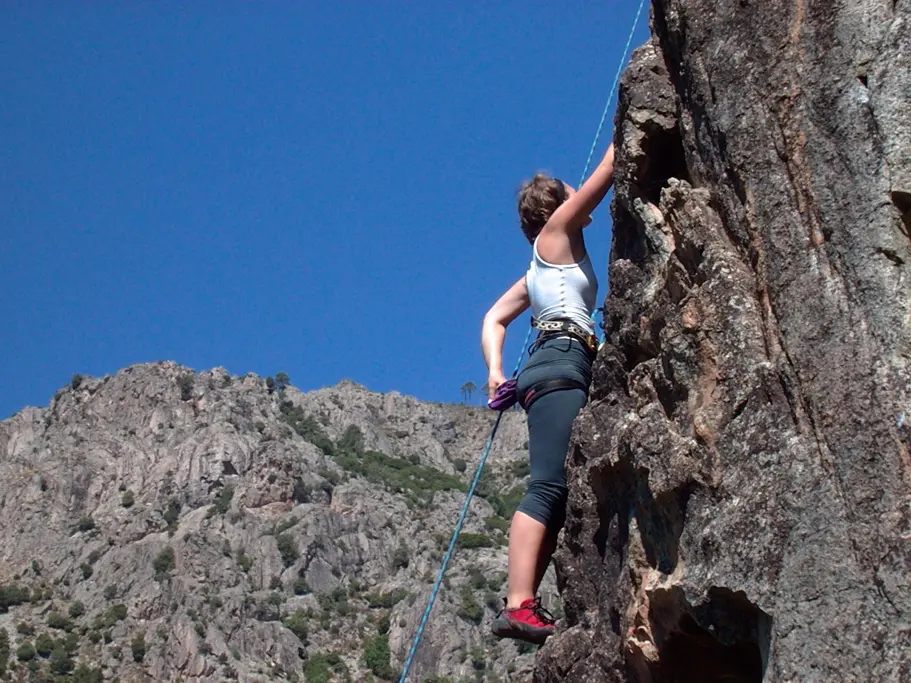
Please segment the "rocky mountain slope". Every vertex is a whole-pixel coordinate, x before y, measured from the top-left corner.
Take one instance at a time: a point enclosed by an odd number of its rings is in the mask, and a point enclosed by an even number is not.
[[[0,426],[0,680],[23,681],[351,681],[392,680],[404,659],[494,417],[487,410],[459,405],[429,404],[398,394],[379,395],[351,383],[304,394],[274,378],[232,377],[221,369],[195,374],[173,363],[133,366],[104,379],[76,378],[45,409],[28,408]],[[414,681],[527,681],[533,656],[529,648],[491,640],[485,629],[505,581],[505,528],[527,470],[526,434],[522,413],[506,414],[485,477],[409,680]],[[552,579],[544,593],[556,593]]]
[[[569,458],[570,496],[568,519],[557,561],[566,614],[564,626],[537,655],[535,682],[911,682],[911,147],[911,3],[906,0],[851,0],[835,3],[800,0],[652,0],[652,41],[637,51],[624,77],[616,123],[617,177],[606,326],[611,345],[598,356],[591,402],[576,425],[575,444]]]

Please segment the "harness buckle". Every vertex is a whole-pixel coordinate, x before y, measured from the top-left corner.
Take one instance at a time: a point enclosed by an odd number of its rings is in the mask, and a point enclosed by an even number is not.
[[[571,336],[581,342],[594,354],[598,353],[600,346],[598,338],[587,329],[569,320],[562,319],[542,321],[532,318],[531,323],[532,327],[543,334],[539,336],[539,340],[546,335],[555,334],[563,334]]]

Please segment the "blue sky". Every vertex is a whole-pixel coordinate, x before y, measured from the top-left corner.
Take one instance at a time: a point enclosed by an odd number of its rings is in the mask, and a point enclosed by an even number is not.
[[[198,370],[222,365],[234,374],[286,372],[302,390],[330,385],[346,377],[377,391],[396,390],[429,400],[458,401],[463,382],[484,383],[487,374],[479,348],[480,318],[502,290],[523,274],[530,254],[515,221],[514,195],[521,181],[542,168],[575,184],[579,179],[638,5],[634,0],[605,0],[595,3],[517,2],[200,2],[6,2],[0,5],[0,160],[0,420],[27,405],[45,405],[73,373],[101,376],[137,362],[173,360]],[[604,292],[611,225],[606,202],[586,235]],[[513,325],[506,345],[510,367],[527,330],[525,317]],[[612,135],[613,104],[595,162]],[[643,15],[633,45],[647,39],[647,18]]]

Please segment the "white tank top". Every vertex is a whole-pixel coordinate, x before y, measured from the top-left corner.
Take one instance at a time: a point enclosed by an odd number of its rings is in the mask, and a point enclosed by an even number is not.
[[[596,303],[598,281],[587,253],[580,262],[568,265],[549,264],[538,255],[536,239],[533,248],[533,257],[526,275],[526,280],[533,316],[538,320],[569,320],[594,332],[594,325],[591,319]]]

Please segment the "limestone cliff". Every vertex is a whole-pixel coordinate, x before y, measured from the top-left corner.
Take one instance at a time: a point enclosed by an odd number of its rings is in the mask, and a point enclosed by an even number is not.
[[[618,168],[606,327],[610,345],[598,358],[592,400],[578,421],[568,462],[571,485],[568,520],[557,559],[567,618],[537,658],[535,682],[911,681],[911,272],[911,3],[907,0],[763,0],[653,0],[651,41],[636,52],[622,82],[615,134]]]

